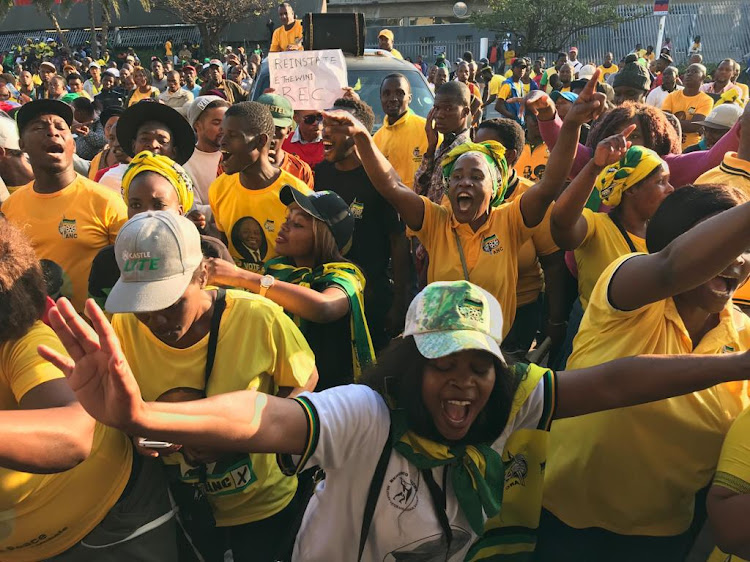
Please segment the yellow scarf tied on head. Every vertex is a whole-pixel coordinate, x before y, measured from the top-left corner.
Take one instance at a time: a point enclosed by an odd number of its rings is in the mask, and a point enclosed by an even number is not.
[[[448,180],[459,157],[470,152],[475,152],[483,154],[489,166],[493,184],[493,189],[491,206],[495,207],[503,201],[508,184],[510,174],[505,156],[506,149],[502,144],[496,141],[487,141],[482,143],[467,142],[457,146],[447,153],[441,162],[444,180]]]
[[[654,151],[641,146],[632,146],[618,162],[607,167],[596,178],[595,185],[599,192],[603,203],[611,207],[619,205],[622,199],[623,192],[639,183],[647,177],[657,168],[665,164],[660,156]]]
[[[192,179],[183,168],[169,157],[155,154],[149,151],[142,151],[135,156],[128,167],[122,179],[122,196],[127,205],[130,185],[137,175],[146,172],[153,172],[165,178],[173,186],[177,193],[179,202],[185,214],[193,207],[194,195]]]

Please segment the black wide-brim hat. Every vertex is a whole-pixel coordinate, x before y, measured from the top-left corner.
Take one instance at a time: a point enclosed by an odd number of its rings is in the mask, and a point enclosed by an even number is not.
[[[141,125],[147,122],[152,121],[163,123],[172,133],[172,142],[175,148],[176,156],[175,161],[181,165],[185,164],[191,157],[195,149],[195,134],[191,126],[181,114],[169,106],[153,101],[141,101],[127,108],[121,115],[116,128],[117,138],[124,152],[132,158],[136,155],[133,150],[133,142]]]

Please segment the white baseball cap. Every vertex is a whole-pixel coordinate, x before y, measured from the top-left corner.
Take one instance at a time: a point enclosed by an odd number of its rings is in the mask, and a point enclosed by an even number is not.
[[[594,75],[596,68],[592,65],[585,65],[579,70],[578,75],[579,79],[584,79],[589,80]]]
[[[198,230],[191,221],[171,211],[150,211],[133,216],[121,228],[115,242],[115,255],[121,276],[112,289],[105,303],[106,310],[111,313],[137,312],[152,312],[165,309],[174,304],[184,294],[203,258]]]
[[[198,96],[191,102],[187,108],[186,115],[187,120],[192,127],[208,105],[215,101],[226,101],[225,99],[214,95],[207,95],[205,96]]]
[[[20,150],[19,141],[19,133],[16,121],[9,117],[5,116],[0,116],[0,147],[11,150]]]
[[[88,66],[89,69],[94,68],[101,68],[100,64],[98,62],[94,61],[92,61]]]
[[[743,111],[737,104],[722,104],[713,108],[713,109],[701,124],[705,127],[723,129],[730,129],[739,119]]]

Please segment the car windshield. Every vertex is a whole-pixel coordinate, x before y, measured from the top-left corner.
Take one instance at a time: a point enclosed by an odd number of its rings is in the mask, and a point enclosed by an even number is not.
[[[364,69],[348,68],[348,83],[355,90],[362,100],[372,107],[376,117],[373,132],[377,131],[382,126],[384,115],[380,101],[379,93],[380,85],[385,77],[395,71],[388,69]],[[427,116],[433,104],[433,95],[422,78],[419,71],[415,68],[414,70],[401,71],[409,80],[412,90],[412,100],[410,107],[415,113],[423,117]],[[266,71],[259,74],[258,81],[254,86],[253,98],[257,98],[269,85],[269,75]]]

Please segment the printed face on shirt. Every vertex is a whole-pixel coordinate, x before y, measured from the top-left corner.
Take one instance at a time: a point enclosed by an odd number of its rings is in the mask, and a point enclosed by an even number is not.
[[[288,208],[286,221],[282,224],[275,242],[276,252],[280,255],[292,258],[306,257],[314,254],[315,238],[314,240],[313,223],[314,219],[299,207],[296,203],[292,203]]]
[[[424,367],[422,383],[422,398],[426,408],[430,414],[437,430],[443,437],[451,441],[458,441],[464,438],[474,422],[485,406],[494,387],[496,374],[492,355],[486,352],[475,350],[466,350],[437,359],[429,360]]]
[[[408,111],[409,105],[412,100],[411,88],[407,79],[402,77],[396,77],[384,80],[381,86],[380,97],[382,108],[391,123]]]
[[[164,124],[156,121],[149,121],[142,124],[138,129],[133,144],[134,155],[147,149],[156,154],[160,154],[173,159],[177,158],[173,140],[173,134]]]
[[[154,336],[167,345],[176,346],[192,326],[200,318],[202,295],[202,281],[192,281],[181,297],[172,305],[164,310],[146,313],[135,313],[136,318],[148,328]]]
[[[137,175],[132,181],[128,193],[128,198],[126,202],[128,207],[128,219],[140,213],[148,211],[157,211],[168,210],[183,215],[183,208],[179,201],[176,190],[168,180],[159,174],[152,172],[145,172]]]
[[[61,172],[72,166],[75,149],[75,143],[69,127],[63,118],[56,115],[47,114],[38,116],[25,127],[20,140],[20,148],[27,153],[33,169],[37,168],[50,172]]]
[[[447,193],[456,220],[460,223],[471,223],[487,212],[492,196],[492,181],[487,162],[483,155],[475,153],[466,153],[457,159],[448,181],[449,185]]]

